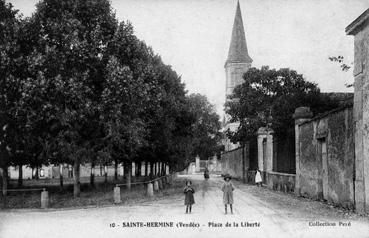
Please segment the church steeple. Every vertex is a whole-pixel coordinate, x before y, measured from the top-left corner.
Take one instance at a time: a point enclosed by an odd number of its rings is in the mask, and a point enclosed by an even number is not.
[[[224,65],[226,73],[226,98],[232,94],[234,88],[238,85],[242,84],[243,80],[242,75],[249,70],[251,66],[252,60],[248,53],[245,34],[241,12],[240,5],[237,1],[237,5],[232,32],[232,36],[227,59],[225,65]]]
[[[237,3],[237,7],[233,26],[232,33],[231,41],[227,60],[226,59],[226,64],[231,63],[252,63],[252,60],[248,53],[245,34],[244,29],[242,17],[240,7],[239,0]]]
[[[233,100],[228,97],[232,95],[234,88],[240,85],[244,82],[243,75],[251,68],[252,60],[248,53],[245,34],[241,12],[240,5],[238,1],[236,11],[232,32],[232,36],[227,59],[225,64],[226,82],[226,101]],[[227,131],[228,129],[233,132],[236,132],[239,126],[239,122],[230,122],[230,116],[225,113],[225,120],[224,131]],[[239,147],[239,145],[231,143],[229,139],[225,139],[224,144],[227,151]]]

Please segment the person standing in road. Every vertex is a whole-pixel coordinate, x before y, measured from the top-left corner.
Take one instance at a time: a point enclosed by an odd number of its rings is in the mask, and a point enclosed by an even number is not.
[[[205,167],[204,173],[204,177],[205,179],[209,179],[209,171],[207,167]]]
[[[231,212],[232,215],[233,213],[233,190],[235,189],[233,185],[230,181],[231,180],[231,176],[227,174],[224,177],[225,182],[223,184],[221,188],[221,189],[223,192],[223,202],[225,206],[225,214],[227,214],[227,205],[229,204]]]
[[[261,187],[262,186],[262,182],[261,171],[258,169],[256,169],[255,179],[255,183],[256,185]]]
[[[192,186],[192,182],[188,180],[187,182],[186,180],[186,185],[184,189],[185,198],[186,212],[187,213],[191,213],[192,207],[193,204],[195,203],[193,194],[195,193],[195,192]]]

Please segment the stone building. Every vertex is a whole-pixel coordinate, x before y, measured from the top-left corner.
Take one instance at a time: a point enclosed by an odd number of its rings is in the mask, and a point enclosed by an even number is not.
[[[240,6],[238,1],[235,15],[232,32],[231,40],[227,59],[224,66],[226,74],[226,101],[229,100],[228,98],[232,93],[235,87],[243,83],[243,79],[242,77],[245,72],[249,70],[251,66],[252,60],[248,53],[247,45]],[[240,123],[235,122],[231,123],[228,115],[225,115],[225,121],[223,130],[224,132],[228,130],[232,131],[236,131]],[[224,143],[226,151],[232,150],[240,146],[232,143],[226,137],[223,143]]]
[[[355,87],[354,96],[353,120],[354,122],[355,162],[354,184],[355,188],[355,208],[360,212],[369,212],[369,9],[368,9],[346,28],[346,34],[354,36],[354,68],[353,73],[355,78],[354,85]]]

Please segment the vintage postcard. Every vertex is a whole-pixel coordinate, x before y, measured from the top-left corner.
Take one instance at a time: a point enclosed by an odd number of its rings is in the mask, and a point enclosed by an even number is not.
[[[0,0],[0,238],[81,237],[227,237],[315,237],[369,237],[369,2],[364,0],[60,0]]]

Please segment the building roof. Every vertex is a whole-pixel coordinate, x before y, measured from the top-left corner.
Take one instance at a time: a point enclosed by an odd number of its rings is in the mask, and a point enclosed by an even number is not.
[[[354,35],[366,24],[368,24],[369,20],[369,8],[364,12],[348,26],[347,26],[345,30],[347,35]]]
[[[247,46],[242,17],[240,6],[239,2],[238,1],[232,32],[232,34],[230,46],[226,63],[251,63],[252,61],[251,57],[248,54]]]

